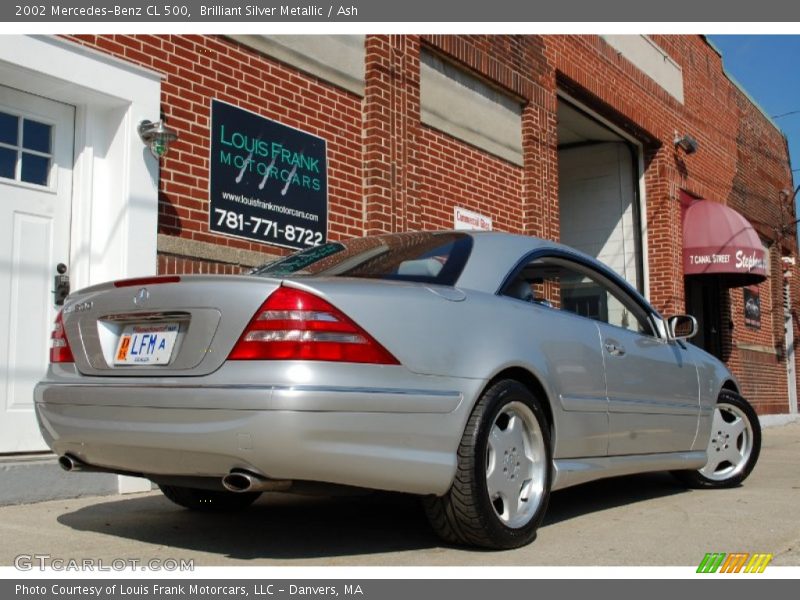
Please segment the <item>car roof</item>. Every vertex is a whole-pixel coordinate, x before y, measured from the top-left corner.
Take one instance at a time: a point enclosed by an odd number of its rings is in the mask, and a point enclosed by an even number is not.
[[[512,270],[519,265],[523,258],[538,250],[556,250],[566,257],[580,260],[586,264],[591,265],[600,273],[634,298],[647,310],[660,318],[658,311],[646,300],[644,296],[622,277],[601,261],[570,246],[536,237],[501,232],[461,231],[469,234],[474,241],[471,255],[456,285],[460,287],[494,293],[498,292]]]
[[[493,231],[457,231],[473,237],[473,248],[469,259],[457,283],[460,287],[493,293],[497,291],[509,273],[523,257],[536,249],[558,249],[582,256],[596,263],[596,261],[572,248],[556,242],[536,237]]]

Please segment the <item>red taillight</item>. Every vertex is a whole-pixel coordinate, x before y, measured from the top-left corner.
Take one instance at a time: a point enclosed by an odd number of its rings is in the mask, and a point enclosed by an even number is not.
[[[150,277],[135,278],[115,281],[114,286],[118,288],[120,287],[139,286],[180,282],[180,276],[156,276]]]
[[[75,362],[65,333],[62,316],[62,314],[59,310],[51,336],[50,363],[70,363]]]
[[[365,331],[330,303],[310,293],[292,288],[280,287],[263,303],[250,322],[229,356],[229,360],[308,360],[396,365],[400,362]]]

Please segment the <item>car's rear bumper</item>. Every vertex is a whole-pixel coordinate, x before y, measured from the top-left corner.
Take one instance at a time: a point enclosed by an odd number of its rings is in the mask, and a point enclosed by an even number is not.
[[[159,380],[68,378],[51,377],[37,386],[35,393],[37,415],[46,441],[59,456],[68,454],[92,466],[153,476],[221,477],[234,469],[247,469],[273,479],[316,481],[425,494],[442,494],[450,487],[455,470],[456,451],[466,419],[465,398],[478,394],[479,381],[430,378],[414,382],[401,373],[399,378],[387,378],[398,387],[293,384],[226,383],[218,377]],[[422,388],[419,383],[434,383]]]

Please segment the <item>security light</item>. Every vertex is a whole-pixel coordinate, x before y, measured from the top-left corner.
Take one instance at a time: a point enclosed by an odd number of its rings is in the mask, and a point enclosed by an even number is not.
[[[680,147],[688,156],[696,152],[698,148],[698,142],[691,135],[685,134],[682,136],[675,135],[674,142],[675,146]]]
[[[148,120],[143,120],[138,124],[137,131],[141,139],[149,148],[152,154],[158,159],[167,154],[170,144],[179,138],[177,131],[165,125],[164,121],[152,122]]]

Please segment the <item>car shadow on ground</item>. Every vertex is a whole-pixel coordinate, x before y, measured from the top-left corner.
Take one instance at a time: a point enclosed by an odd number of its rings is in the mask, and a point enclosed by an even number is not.
[[[572,487],[552,493],[548,509],[541,527],[545,527],[576,517],[617,507],[688,492],[687,488],[668,473],[660,472],[610,478]]]
[[[76,530],[95,532],[178,549],[216,554],[239,560],[272,559],[306,559],[415,550],[439,546],[438,539],[429,528],[423,511],[416,497],[398,494],[376,493],[363,496],[328,497],[310,497],[273,493],[263,495],[255,504],[243,511],[216,513],[192,511],[176,506],[159,494],[116,501],[102,501],[59,516],[58,522]]]
[[[376,493],[363,496],[332,497],[306,497],[283,494],[265,494],[249,510],[232,513],[202,513],[179,508],[158,494],[122,500],[102,501],[59,516],[58,523],[79,531],[89,531],[171,548],[222,555],[237,560],[278,559],[306,559],[386,553],[440,547],[444,545],[430,528],[417,497],[399,494]],[[616,507],[680,493],[686,491],[667,474],[649,474],[617,478],[583,485],[553,493],[542,528],[565,520]]]

